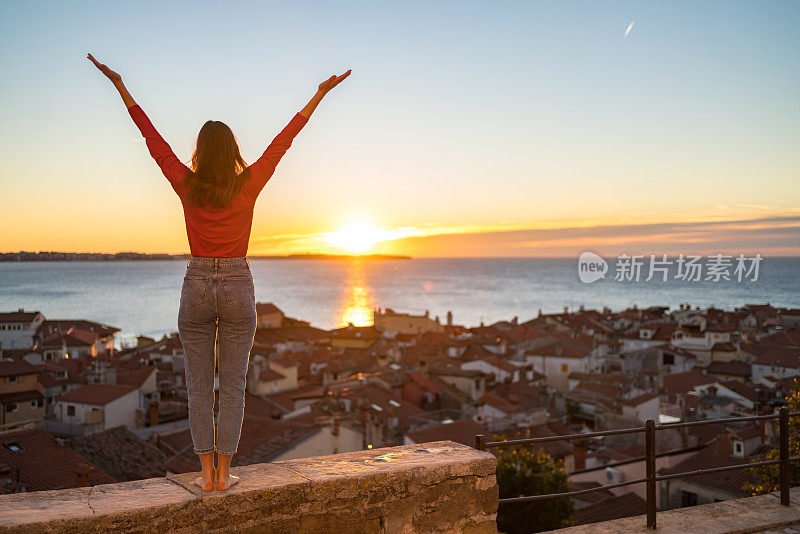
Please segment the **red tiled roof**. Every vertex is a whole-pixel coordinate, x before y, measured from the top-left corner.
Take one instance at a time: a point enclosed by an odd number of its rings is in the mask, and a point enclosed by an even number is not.
[[[257,314],[281,313],[282,316],[283,313],[275,304],[270,302],[271,303],[256,303],[256,310]]]
[[[448,423],[443,423],[423,428],[408,433],[405,435],[415,443],[421,443],[448,440],[470,446],[475,446],[475,436],[479,434],[487,435],[487,431],[483,426],[469,418],[465,418]]]
[[[511,373],[520,369],[521,368],[496,355],[492,354],[491,355],[482,357],[480,359],[498,369]]]
[[[705,376],[701,370],[697,369],[693,369],[687,372],[674,374],[665,374],[663,377],[663,389],[665,393],[685,393],[693,389],[697,386],[716,383],[718,380],[711,376]]]
[[[570,358],[584,358],[588,356],[591,351],[579,347],[564,343],[560,341],[557,341],[532,349],[525,351],[526,355],[551,357]]]
[[[270,361],[282,367],[286,368],[290,368],[298,366],[299,364],[297,355],[290,351],[284,353],[277,357],[272,358]]]
[[[74,391],[64,394],[56,399],[60,402],[68,402],[77,404],[104,405],[117,399],[128,393],[136,390],[135,386],[123,385],[99,384],[87,384],[82,387]]]
[[[570,393],[574,392],[576,393],[581,392],[604,397],[610,400],[616,399],[619,395],[620,389],[611,383],[605,383],[589,381],[582,381],[572,389]]]
[[[275,405],[286,412],[295,410],[295,399],[306,398],[321,397],[324,393],[323,387],[314,385],[307,385],[297,389],[275,393],[266,396],[265,400]]]
[[[720,382],[720,385],[725,387],[753,402],[757,402],[759,398],[759,395],[757,390],[748,384],[736,381],[726,381],[724,382]]]
[[[761,365],[775,365],[781,367],[796,369],[800,367],[800,349],[787,347],[774,344],[767,343],[763,343],[742,345],[740,349],[756,356],[754,363]]]
[[[782,330],[761,338],[760,342],[764,344],[798,348],[800,345],[800,330]]]
[[[260,372],[258,377],[260,381],[267,381],[280,380],[286,378],[284,375],[271,369],[265,369]]]
[[[647,506],[646,501],[633,492],[629,492],[622,495],[609,498],[577,510],[573,513],[573,518],[578,525],[582,525],[633,516],[640,515],[647,513]],[[579,498],[583,497],[583,495],[576,497]]]
[[[479,400],[479,402],[489,405],[507,414],[509,414],[520,411],[518,407],[507,400],[487,392]]]
[[[165,468],[172,473],[183,473],[200,471],[201,467],[196,455],[193,463],[183,459],[179,456],[174,456],[165,463]]]
[[[594,503],[602,501],[615,496],[611,491],[606,489],[607,490],[600,490],[575,496],[574,499],[590,503]],[[594,481],[571,481],[571,491],[578,491],[586,489],[601,487],[601,483]]]
[[[660,396],[657,394],[642,394],[633,398],[624,400],[622,404],[633,407],[638,406]]]
[[[149,366],[143,366],[136,369],[125,371],[117,371],[117,385],[129,385],[138,388],[142,386],[146,380],[148,380],[151,375],[156,372],[156,368]]]
[[[347,339],[377,339],[381,337],[381,333],[372,326],[365,326],[361,327],[351,326],[341,327],[343,328],[334,329],[329,331],[332,337]]]
[[[242,426],[240,439],[237,453],[233,460],[232,465],[237,466],[268,462],[282,452],[299,442],[310,437],[320,431],[316,427],[287,420],[269,419],[245,415]],[[163,434],[159,436],[159,443],[166,446],[171,450],[184,462],[191,465],[196,461],[197,456],[193,453],[191,433],[188,428],[171,434]]]
[[[508,383],[498,384],[492,387],[491,392],[502,398],[507,400],[517,406],[522,410],[534,410],[547,407],[547,397],[541,394],[538,388],[522,381],[514,383]]]
[[[650,340],[659,341],[670,341],[675,330],[678,329],[679,324],[667,323],[656,323],[648,325],[644,325],[631,334],[623,336],[624,339],[630,339],[650,341]],[[641,329],[654,330],[652,336],[648,337],[641,336]]]
[[[92,484],[104,484],[118,482],[113,477],[70,448],[61,444],[49,433],[41,429],[29,429],[0,434],[0,464],[11,468],[14,479],[19,478],[19,483],[28,491],[36,491],[78,487],[78,473],[88,466],[95,468],[90,478]],[[17,443],[22,449],[13,452],[11,443]]]
[[[752,426],[740,430],[736,430],[731,433],[732,436],[735,436],[745,440],[756,437],[762,436],[762,430],[757,426]]]
[[[617,373],[595,373],[571,372],[568,376],[569,379],[578,380],[582,382],[595,382],[613,385],[621,388],[625,387],[627,381],[623,374]]]
[[[20,310],[16,312],[0,312],[0,322],[5,323],[29,323],[33,321],[40,312],[36,311],[32,312],[25,312],[24,310]]]
[[[564,435],[564,428],[560,425],[557,426],[549,424],[541,424],[522,429],[508,429],[500,433],[495,433],[491,440],[506,440],[523,439],[555,436]],[[573,454],[574,448],[571,442],[567,441],[540,442],[534,446],[543,450],[556,459],[560,459]]]
[[[112,335],[120,331],[117,327],[82,319],[71,319],[57,320],[49,319],[42,322],[37,331],[37,336],[44,336],[56,333],[67,333],[71,328],[75,331],[83,331],[105,337]]]
[[[740,458],[731,456],[731,441],[729,435],[719,435],[708,443],[706,447],[681,461],[673,466],[659,470],[659,473],[669,474],[694,471],[695,470],[746,464],[750,462],[749,458]],[[720,488],[743,495],[747,494],[741,487],[750,480],[751,474],[746,468],[740,470],[732,470],[701,475],[681,477],[685,479]]]
[[[742,361],[732,361],[728,362],[714,361],[710,363],[707,369],[708,373],[713,374],[731,375],[735,376],[750,377],[752,368],[750,364]]]
[[[731,325],[725,324],[707,324],[704,331],[713,332],[733,332],[738,330],[737,328]]]
[[[396,413],[399,419],[400,428],[409,427],[409,417],[426,414],[426,411],[406,400],[401,398],[395,398],[388,392],[378,387],[368,384],[361,386],[349,387],[338,390],[335,394],[342,398],[350,398],[367,406],[374,404],[381,408],[380,412],[385,414]]]
[[[496,357],[495,354],[487,350],[477,343],[470,343],[461,355],[460,358],[465,361],[470,361],[487,358]]]
[[[101,432],[73,438],[68,444],[71,448],[111,475],[120,482],[165,476],[165,464],[168,459],[165,453],[139,438],[124,426],[121,426]]]
[[[38,374],[38,370],[36,367],[25,360],[21,359],[17,360],[13,359],[4,358],[0,360],[0,376],[26,375],[29,374]]]

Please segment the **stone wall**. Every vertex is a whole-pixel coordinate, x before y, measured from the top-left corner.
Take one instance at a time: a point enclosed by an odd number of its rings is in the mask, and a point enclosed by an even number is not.
[[[374,533],[389,534],[455,532],[495,534],[498,491],[495,475],[496,458],[491,454],[448,441],[444,441],[253,465],[232,469],[232,473],[241,477],[241,482],[226,492],[204,492],[191,483],[198,474],[187,474],[86,488],[4,495],[0,496],[0,533],[135,532],[164,532],[177,533],[204,532],[283,533]]]

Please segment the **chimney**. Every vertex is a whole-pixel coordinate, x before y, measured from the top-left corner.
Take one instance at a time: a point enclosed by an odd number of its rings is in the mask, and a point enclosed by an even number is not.
[[[452,326],[453,316],[452,311],[448,311],[447,314],[447,324],[448,326]]]
[[[514,317],[511,322],[514,326],[517,326],[518,324],[518,316],[514,316]]]
[[[579,471],[585,469],[586,465],[586,439],[576,439],[573,444],[574,466],[574,471]]]
[[[158,425],[159,418],[158,411],[158,402],[152,400],[149,404],[149,426],[153,427]]]
[[[563,311],[564,314],[568,314],[568,307],[566,306],[564,306]]]

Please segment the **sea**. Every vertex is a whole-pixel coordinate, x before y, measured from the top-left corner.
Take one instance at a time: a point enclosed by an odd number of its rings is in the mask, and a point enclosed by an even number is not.
[[[608,307],[615,311],[631,307],[668,306],[674,309],[684,304],[732,309],[751,303],[769,303],[774,306],[800,308],[800,257],[764,257],[758,265],[758,270],[739,280],[731,268],[728,277],[682,279],[674,266],[672,272],[657,273],[648,280],[646,264],[639,277],[617,275],[610,264],[606,275],[588,284],[579,277],[579,258],[485,258],[337,259],[250,259],[258,302],[272,302],[286,314],[327,330],[353,323],[359,326],[371,324],[374,308],[388,308],[398,312],[429,315],[444,322],[449,311],[455,324],[475,326],[516,318],[521,322],[534,318],[539,314]],[[186,267],[186,260],[116,261],[99,262],[57,261],[0,263],[0,311],[38,310],[51,319],[82,318],[121,328],[119,339],[123,342],[138,334],[156,337],[176,331],[180,291]]]

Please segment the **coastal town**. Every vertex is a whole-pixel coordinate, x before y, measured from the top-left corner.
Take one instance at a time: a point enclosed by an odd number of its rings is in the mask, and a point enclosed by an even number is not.
[[[235,466],[400,445],[449,440],[474,447],[477,434],[492,439],[553,436],[637,427],[649,419],[664,423],[776,413],[793,389],[795,377],[800,376],[800,309],[778,308],[765,303],[726,310],[681,304],[676,308],[576,309],[473,326],[458,325],[449,312],[445,319],[384,308],[373,309],[372,325],[321,329],[301,319],[286,316],[274,303],[257,303],[258,326],[248,368],[244,421]],[[0,494],[79,487],[199,471],[188,425],[184,356],[178,333],[155,339],[139,335],[132,347],[118,348],[119,328],[85,319],[50,319],[43,310],[0,311]],[[704,466],[731,466],[749,463],[778,447],[773,420],[689,427],[660,432],[657,444],[659,474],[682,473]],[[572,489],[586,489],[641,477],[644,470],[644,434],[636,433],[579,441],[553,441],[540,445],[568,474]],[[674,478],[659,482],[659,508],[663,510],[743,497],[751,473],[746,469]],[[640,484],[574,496],[575,520],[580,524],[645,513],[645,487]]]

